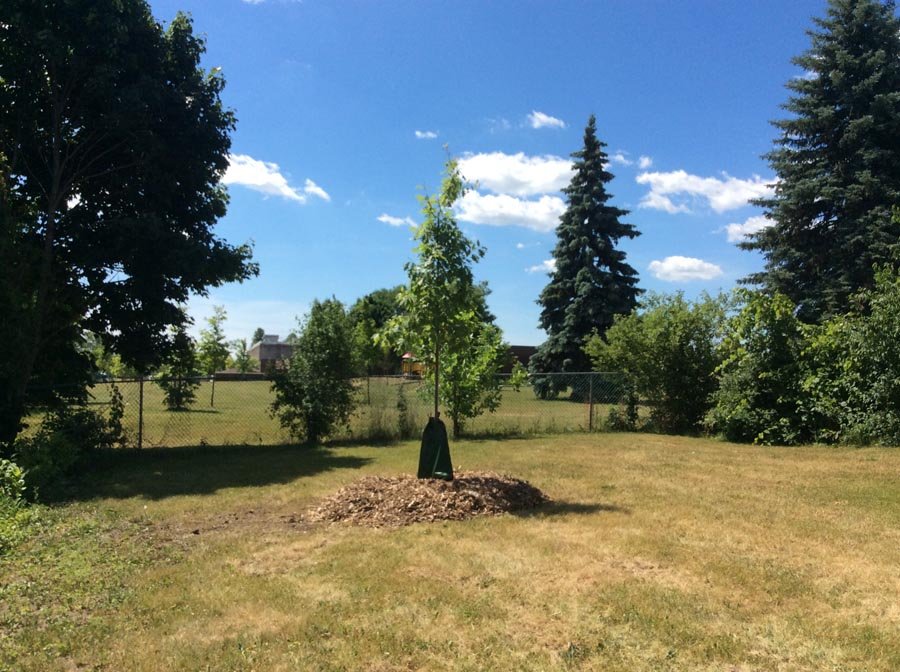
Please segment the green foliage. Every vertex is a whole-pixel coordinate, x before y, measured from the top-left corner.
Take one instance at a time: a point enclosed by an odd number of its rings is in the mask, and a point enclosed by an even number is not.
[[[20,436],[15,443],[15,461],[24,469],[28,496],[32,499],[54,496],[69,478],[75,477],[83,471],[90,456],[95,450],[110,449],[122,444],[121,419],[114,403],[109,418],[86,407],[64,405],[47,413],[36,432],[27,436]]]
[[[627,393],[635,402],[638,397],[649,403],[651,427],[665,433],[681,433],[698,431],[709,408],[709,398],[717,386],[716,368],[720,363],[716,340],[722,330],[727,308],[727,298],[705,296],[694,302],[688,301],[680,293],[673,295],[651,295],[643,301],[639,309],[626,316],[617,316],[604,338],[595,333],[584,348],[596,371],[623,372]],[[636,403],[632,403],[623,416],[611,420],[617,429],[633,428],[636,421]]]
[[[157,383],[164,393],[164,403],[169,411],[184,411],[195,401],[196,391],[200,384],[198,377],[200,373],[198,366],[194,341],[187,333],[184,326],[176,327],[173,337],[173,347],[167,356],[164,364],[157,372]]]
[[[15,463],[9,460],[0,458],[0,499],[5,499],[11,502],[17,502],[21,500],[25,492],[25,486],[24,471]]]
[[[224,331],[224,324],[228,315],[223,306],[213,306],[213,314],[206,319],[208,327],[200,331],[200,338],[197,345],[197,361],[202,374],[211,375],[226,368],[229,355],[229,350]]]
[[[712,396],[713,406],[706,418],[707,427],[730,440],[770,445],[774,444],[793,445],[813,440],[822,421],[815,412],[803,384],[809,367],[804,354],[808,340],[809,329],[797,318],[795,305],[785,295],[739,290],[738,297],[744,305],[739,313],[730,319],[720,346],[719,388]]]
[[[260,327],[254,330],[250,343],[250,346],[257,344],[255,343],[260,343],[263,339],[265,335],[264,329]]]
[[[349,320],[342,304],[336,298],[323,301],[314,301],[309,314],[300,326],[290,363],[286,370],[277,372],[273,379],[274,400],[271,407],[272,413],[293,436],[309,444],[317,444],[340,426],[347,424],[356,404],[356,397],[352,379],[354,372],[351,328]]]
[[[608,157],[604,150],[605,144],[597,139],[595,118],[592,114],[584,133],[584,148],[573,153],[575,174],[566,189],[567,208],[556,229],[558,238],[553,254],[556,266],[538,301],[541,306],[540,325],[547,333],[547,339],[531,359],[529,367],[533,374],[590,371],[590,362],[583,348],[594,331],[602,336],[613,323],[615,315],[631,313],[641,291],[637,287],[637,273],[625,260],[626,254],[616,247],[623,238],[632,239],[640,234],[634,226],[620,221],[629,212],[607,204],[611,197],[605,187],[614,177],[606,169]],[[532,381],[536,393],[542,398],[553,398],[566,388],[562,378],[534,375]]]
[[[255,370],[256,364],[249,354],[248,345],[246,339],[235,339],[231,344],[233,355],[233,362],[234,368],[241,373],[248,373]]]
[[[465,193],[466,187],[455,160],[447,160],[440,194],[421,198],[423,222],[415,231],[417,262],[405,264],[410,284],[398,293],[401,313],[390,319],[378,337],[378,343],[413,352],[424,363],[427,381],[434,383],[435,416],[439,415],[438,404],[443,404],[451,417],[455,437],[466,420],[496,407],[499,391],[497,376],[506,355],[506,348],[501,341],[499,329],[490,324],[491,317],[486,305],[487,287],[474,282],[472,266],[484,256],[484,248],[464,235],[457,225],[452,206]]]
[[[378,333],[382,331],[390,320],[400,314],[399,294],[404,287],[378,289],[358,299],[349,310],[349,318],[352,326],[355,358],[360,367],[360,373],[368,375],[387,375],[399,373],[401,366],[401,357],[390,346],[376,338]]]
[[[234,116],[220,101],[225,79],[200,67],[204,41],[194,35],[190,17],[180,13],[163,28],[144,0],[124,2],[5,0],[0,28],[0,172],[0,218],[0,311],[5,317],[0,329],[0,443],[10,446],[26,410],[25,391],[39,379],[52,383],[90,380],[91,361],[78,353],[80,335],[87,329],[97,334],[109,349],[143,372],[153,368],[172,344],[168,327],[184,323],[183,302],[211,286],[250,277],[258,271],[247,245],[235,247],[214,236],[211,228],[226,211],[227,193],[219,181],[227,167]]]
[[[811,48],[793,61],[810,75],[791,79],[786,85],[793,93],[784,107],[792,117],[774,123],[780,132],[775,149],[766,156],[777,175],[774,197],[759,200],[774,225],[759,232],[743,247],[762,251],[767,261],[763,272],[750,276],[749,280],[788,295],[799,307],[801,319],[814,322],[848,311],[852,295],[874,284],[873,265],[891,261],[900,239],[900,223],[891,219],[891,207],[900,202],[900,57],[900,24],[893,2],[884,3],[877,0],[830,0],[825,18],[815,20],[818,30],[810,31]]]
[[[816,410],[829,420],[824,438],[859,444],[879,443],[900,446],[900,276],[889,267],[883,267],[875,273],[875,287],[860,294],[858,298],[859,309],[828,321],[812,340],[808,352],[813,365],[804,385],[814,402]]]

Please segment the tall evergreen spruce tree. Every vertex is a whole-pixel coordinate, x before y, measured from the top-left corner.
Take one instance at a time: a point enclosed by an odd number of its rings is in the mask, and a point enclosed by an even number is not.
[[[625,260],[625,253],[615,248],[621,238],[635,238],[639,233],[634,226],[620,221],[628,212],[607,204],[611,197],[604,186],[615,177],[605,169],[608,161],[604,143],[597,139],[595,117],[591,115],[584,133],[584,147],[573,154],[575,173],[568,187],[563,190],[567,198],[567,208],[557,228],[558,241],[552,255],[556,264],[549,283],[542,292],[537,302],[542,306],[540,325],[549,336],[531,359],[530,366],[535,392],[543,398],[555,397],[569,385],[563,377],[541,376],[542,373],[590,371],[591,363],[583,348],[595,329],[601,336],[611,326],[615,315],[631,313],[641,292],[637,287],[637,273]]]
[[[891,219],[891,207],[900,203],[900,22],[895,15],[895,3],[876,0],[831,0],[825,19],[814,19],[818,30],[810,30],[811,48],[793,61],[809,74],[786,83],[793,94],[783,107],[794,116],[773,123],[782,132],[774,150],[766,156],[778,177],[774,197],[758,201],[774,225],[759,232],[741,247],[762,252],[766,259],[765,269],[745,280],[788,295],[799,307],[802,320],[810,321],[845,312],[853,294],[874,284],[873,264],[890,261],[900,239],[900,225]]]

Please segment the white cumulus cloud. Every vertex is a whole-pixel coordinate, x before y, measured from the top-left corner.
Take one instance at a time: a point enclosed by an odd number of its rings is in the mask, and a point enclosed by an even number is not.
[[[312,180],[308,178],[305,180],[304,191],[307,194],[312,195],[330,202],[331,198],[329,194]]]
[[[409,216],[402,218],[389,215],[385,213],[376,218],[378,221],[395,227],[406,225],[411,226],[416,226],[416,222]]]
[[[438,133],[434,131],[429,130],[423,131],[419,130],[415,130],[415,137],[418,139],[435,139],[438,137]]]
[[[636,182],[650,186],[650,192],[643,197],[640,203],[640,207],[662,210],[670,213],[689,212],[691,205],[698,203],[705,205],[718,213],[746,206],[750,200],[771,195],[773,190],[768,181],[756,175],[748,179],[739,179],[723,173],[722,177],[702,177],[690,174],[683,170],[667,172],[647,172],[637,175]]]
[[[565,128],[566,124],[563,120],[546,114],[542,112],[534,110],[528,116],[528,121],[531,127],[535,129],[546,128]]]
[[[307,203],[307,194],[316,196],[327,201],[331,198],[324,190],[311,180],[307,179],[302,190],[291,185],[288,180],[282,173],[278,164],[259,160],[247,155],[239,154],[231,154],[229,158],[229,165],[222,179],[223,183],[227,185],[240,185],[259,192],[269,196],[277,196],[300,203]]]
[[[735,243],[739,243],[744,241],[751,235],[773,224],[773,221],[764,216],[763,215],[750,217],[742,223],[731,223],[723,227],[727,235],[728,242]]]
[[[526,268],[526,272],[531,273],[543,272],[546,273],[553,273],[556,269],[556,258],[550,258],[552,259],[545,260],[539,264]]]
[[[560,217],[565,210],[565,204],[562,199],[556,196],[544,195],[536,200],[521,199],[507,194],[481,194],[471,190],[459,201],[455,207],[459,219],[476,224],[496,226],[520,226],[541,232],[554,231]]]
[[[498,194],[509,194],[517,196],[529,196],[558,191],[568,184],[573,175],[571,161],[554,155],[537,156],[528,156],[521,152],[514,154],[508,154],[501,152],[491,152],[465,155],[459,161],[459,170],[466,179],[478,182],[480,187]]]
[[[653,159],[649,156],[641,155],[638,160],[638,169],[645,170],[651,167],[653,163]]]
[[[669,256],[662,260],[655,260],[650,263],[648,269],[659,279],[672,282],[698,280],[709,280],[720,276],[724,273],[718,265],[695,258],[680,256]]]
[[[627,157],[627,152],[621,151],[623,150],[618,150],[609,156],[610,162],[625,166],[631,166],[634,162]]]

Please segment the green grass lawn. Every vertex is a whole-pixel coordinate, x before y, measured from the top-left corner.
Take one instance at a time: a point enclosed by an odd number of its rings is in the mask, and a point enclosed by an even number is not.
[[[94,670],[649,670],[844,670],[900,670],[900,451],[875,448],[757,448],[697,439],[629,434],[571,434],[551,437],[456,442],[453,447],[457,467],[503,471],[531,481],[554,499],[554,504],[531,514],[380,530],[309,524],[302,515],[320,498],[363,475],[414,471],[418,448],[411,442],[382,447],[359,445],[312,450],[285,446],[183,448],[114,452],[76,488],[70,501],[43,509],[31,539],[0,560],[0,670]]]
[[[170,446],[245,444],[258,445],[290,442],[290,437],[268,411],[274,396],[268,381],[231,381],[203,382],[197,390],[195,403],[186,411],[173,412],[166,409],[161,388],[151,381],[145,381],[143,396],[143,446]],[[368,383],[363,379],[357,382],[359,404],[348,428],[343,428],[335,435],[337,439],[373,440],[409,438],[418,434],[429,416],[431,402],[421,392],[422,382],[373,377]],[[500,407],[493,413],[487,413],[467,423],[464,431],[474,436],[521,435],[540,433],[584,431],[588,429],[590,409],[587,403],[576,403],[563,399],[542,401],[526,386],[518,390],[508,387],[504,389]],[[139,384],[135,382],[118,383],[125,402],[124,425],[131,445],[136,445],[140,396]],[[93,406],[102,410],[109,401],[109,386],[99,383],[92,390]],[[598,403],[593,405],[594,427],[600,427],[609,407]],[[398,405],[401,395],[407,406],[405,421],[410,431],[402,432]]]

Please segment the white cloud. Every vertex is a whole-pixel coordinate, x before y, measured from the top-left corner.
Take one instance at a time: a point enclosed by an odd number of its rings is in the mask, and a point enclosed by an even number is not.
[[[378,221],[395,227],[399,227],[404,225],[413,226],[417,225],[415,221],[408,216],[403,218],[392,216],[385,213],[381,215],[377,218]]]
[[[733,243],[739,243],[744,241],[751,235],[773,224],[773,221],[763,215],[750,217],[744,223],[731,223],[723,227],[727,234],[727,241]]]
[[[623,150],[618,150],[609,156],[610,162],[625,166],[629,166],[633,165],[633,161],[627,158],[627,152],[621,151]]]
[[[329,202],[331,199],[330,195],[326,192],[313,181],[308,178],[305,180],[304,191],[307,194],[315,196]]]
[[[525,248],[526,247],[525,244],[520,242],[516,244],[516,249],[521,250]]]
[[[418,139],[435,139],[439,136],[437,132],[428,130],[424,131],[419,130],[415,130],[415,137]]]
[[[756,175],[749,179],[734,178],[724,173],[722,178],[710,177],[702,177],[690,174],[683,170],[668,172],[647,172],[639,174],[635,180],[640,184],[650,185],[650,192],[643,197],[640,203],[640,207],[662,210],[671,213],[690,211],[690,206],[697,202],[708,205],[711,209],[718,213],[743,207],[752,199],[768,196],[772,194],[772,188],[767,181]],[[679,197],[677,202],[673,197]]]
[[[521,199],[505,194],[483,194],[471,190],[455,206],[458,219],[476,224],[496,226],[520,226],[540,232],[549,232],[554,231],[560,217],[565,210],[565,204],[560,197],[545,195],[536,200]]]
[[[661,261],[657,260],[652,261],[648,267],[655,277],[662,280],[672,282],[698,280],[709,280],[721,276],[723,272],[720,266],[695,258],[680,256],[669,256]]]
[[[247,155],[233,154],[229,156],[229,166],[221,180],[226,185],[237,184],[270,196],[277,196],[305,204],[307,200],[306,194],[311,194],[330,201],[328,194],[313,182],[307,178],[302,194],[298,188],[291,186],[276,163],[260,161]]]
[[[566,128],[566,123],[562,120],[538,111],[532,111],[528,116],[528,121],[532,128],[536,129],[545,128]]]
[[[531,266],[526,269],[526,272],[531,273],[543,272],[546,273],[553,273],[556,269],[556,258],[551,258],[540,263],[540,264]]]
[[[645,170],[651,167],[653,163],[653,159],[650,157],[645,155],[641,155],[638,160],[638,169]]]
[[[480,187],[499,194],[511,194],[517,196],[528,196],[557,191],[568,185],[573,175],[570,160],[551,155],[539,156],[527,156],[521,152],[514,154],[506,154],[501,152],[464,155],[459,162],[460,171],[468,180],[477,181]]]

